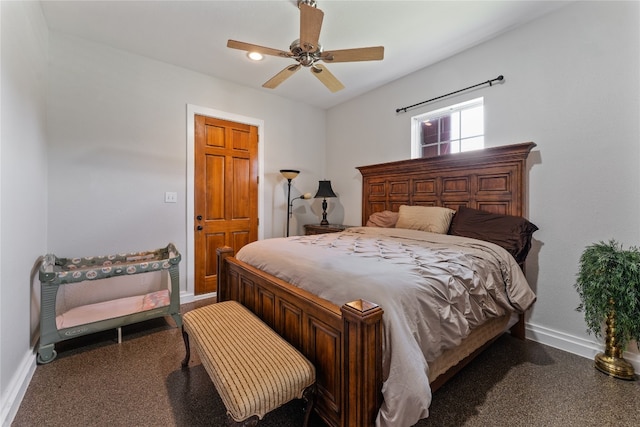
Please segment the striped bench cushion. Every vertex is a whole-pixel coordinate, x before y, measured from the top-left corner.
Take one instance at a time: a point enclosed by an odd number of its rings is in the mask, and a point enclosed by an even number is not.
[[[203,364],[221,397],[230,416],[236,421],[243,421],[255,415],[261,420],[265,414],[295,398],[301,398],[305,389],[315,382],[315,368],[304,356],[245,307],[234,301],[226,301],[205,306],[188,312],[183,315],[183,320],[185,331],[193,341]]]

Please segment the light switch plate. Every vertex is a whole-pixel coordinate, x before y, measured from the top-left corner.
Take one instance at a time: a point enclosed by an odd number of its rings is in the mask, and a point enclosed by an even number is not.
[[[177,192],[165,192],[165,203],[177,203]]]

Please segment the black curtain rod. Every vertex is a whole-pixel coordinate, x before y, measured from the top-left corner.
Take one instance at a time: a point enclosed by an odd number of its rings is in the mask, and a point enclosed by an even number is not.
[[[492,82],[501,81],[504,79],[503,75],[499,75],[497,78],[490,80],[462,89],[440,96],[431,99],[415,104],[409,106],[396,109],[396,113],[402,112],[406,112],[408,109],[436,100],[467,90],[486,84],[492,86]]]

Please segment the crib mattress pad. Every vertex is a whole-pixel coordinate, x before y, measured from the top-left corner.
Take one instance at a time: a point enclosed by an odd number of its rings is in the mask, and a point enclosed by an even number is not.
[[[147,294],[122,298],[85,305],[73,308],[57,316],[56,317],[56,324],[58,329],[64,329],[112,318],[124,316],[160,307],[168,306],[170,303],[170,291],[167,289]]]

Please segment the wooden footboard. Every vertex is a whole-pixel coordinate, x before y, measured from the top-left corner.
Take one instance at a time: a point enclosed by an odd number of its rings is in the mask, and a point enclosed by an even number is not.
[[[306,356],[316,366],[317,389],[316,412],[329,426],[368,426],[373,425],[382,401],[382,309],[375,304],[362,300],[350,302],[341,307],[261,271],[234,258],[231,248],[225,247],[217,249],[218,263],[218,301],[235,300],[247,307]]]

